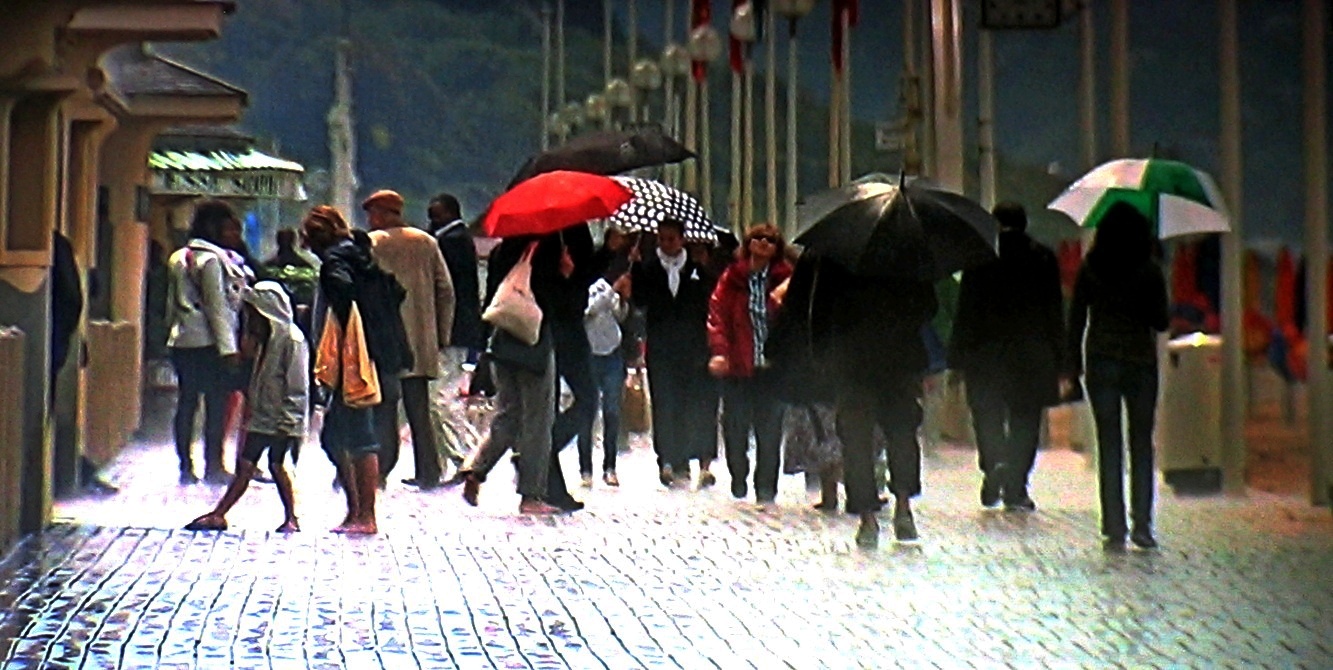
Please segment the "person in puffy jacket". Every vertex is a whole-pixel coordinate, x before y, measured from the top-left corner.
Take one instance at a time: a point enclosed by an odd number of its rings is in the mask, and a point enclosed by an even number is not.
[[[250,409],[243,448],[237,459],[236,473],[222,498],[211,512],[196,519],[185,527],[189,530],[223,530],[227,528],[225,516],[245,492],[257,469],[259,460],[267,449],[270,469],[284,508],[284,521],[276,531],[282,533],[299,531],[292,480],[284,467],[286,454],[290,451],[295,459],[305,432],[309,393],[309,352],[304,335],[295,324],[290,300],[281,285],[272,281],[262,281],[243,293],[246,326],[240,347],[255,360],[248,390]]]
[[[709,373],[722,380],[723,411],[722,416],[724,441],[733,497],[744,498],[748,493],[749,464],[748,449],[750,433],[754,433],[757,445],[754,481],[756,499],[760,504],[772,502],[776,498],[781,444],[782,407],[764,350],[769,332],[778,312],[778,302],[771,293],[792,274],[792,265],[784,258],[784,241],[778,228],[770,224],[756,224],[746,232],[738,257],[722,274],[711,296],[707,323],[710,354]]]

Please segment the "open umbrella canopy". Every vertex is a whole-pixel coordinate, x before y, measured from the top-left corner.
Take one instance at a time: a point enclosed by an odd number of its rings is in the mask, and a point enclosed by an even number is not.
[[[915,184],[900,186],[878,183],[869,183],[823,193],[807,199],[805,208],[799,216],[798,233],[793,241],[834,261],[860,276],[902,277],[932,281],[995,259],[998,225],[988,212],[978,204],[959,194]]]
[[[651,179],[622,176],[611,177],[626,187],[633,193],[634,197],[618,209],[608,218],[608,222],[628,232],[638,231],[655,233],[662,220],[669,218],[682,222],[685,227],[684,239],[693,242],[714,242],[716,238],[713,224],[700,204],[689,194]]]
[[[1182,162],[1152,158],[1115,160],[1097,167],[1076,181],[1049,204],[1048,208],[1065,213],[1081,226],[1095,227],[1110,207],[1117,202],[1126,202],[1134,206],[1155,224],[1160,239],[1192,234],[1228,232],[1230,228],[1227,210],[1219,189],[1211,176]]]
[[[611,178],[587,173],[554,170],[525,181],[494,200],[483,218],[483,229],[488,236],[499,237],[546,234],[586,221],[607,217],[632,198],[632,193],[623,185]]]
[[[600,131],[577,136],[566,143],[530,157],[509,183],[510,188],[536,175],[557,170],[569,170],[604,175],[613,175],[644,167],[663,165],[682,161],[696,156],[674,139],[657,130],[631,131]]]

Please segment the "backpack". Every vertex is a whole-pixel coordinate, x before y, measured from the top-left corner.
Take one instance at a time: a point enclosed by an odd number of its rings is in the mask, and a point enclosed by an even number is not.
[[[395,373],[413,368],[415,363],[401,312],[401,306],[407,295],[406,290],[394,275],[384,270],[374,262],[358,270],[355,280],[355,300],[366,324],[365,332],[368,350],[382,373]]]

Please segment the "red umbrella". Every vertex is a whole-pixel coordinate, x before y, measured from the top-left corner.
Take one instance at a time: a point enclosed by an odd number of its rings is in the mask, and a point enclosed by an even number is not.
[[[483,221],[483,227],[487,235],[494,237],[505,237],[548,234],[585,221],[607,217],[632,198],[631,190],[609,177],[573,171],[554,171],[538,175],[522,182],[493,201]]]

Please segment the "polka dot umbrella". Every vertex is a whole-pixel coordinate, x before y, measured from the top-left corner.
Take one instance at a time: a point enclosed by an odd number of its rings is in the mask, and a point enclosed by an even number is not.
[[[610,177],[628,188],[633,195],[632,199],[620,207],[607,218],[607,222],[629,232],[638,231],[656,233],[658,224],[667,217],[684,222],[686,241],[714,243],[716,239],[713,224],[700,204],[691,195],[654,180],[627,176]]]

